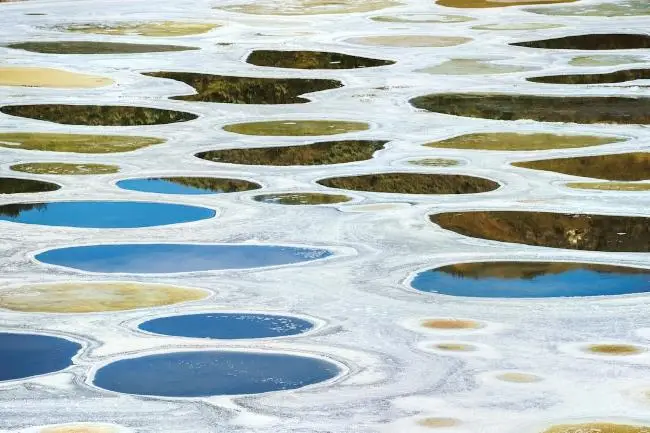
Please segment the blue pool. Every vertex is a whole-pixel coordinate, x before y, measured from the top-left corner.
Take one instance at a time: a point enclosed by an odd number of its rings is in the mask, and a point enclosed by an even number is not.
[[[99,244],[86,246],[68,247],[49,250],[36,255],[36,259],[44,263],[68,267],[84,271],[108,273],[171,273],[252,268],[290,264],[320,259],[330,256],[331,252],[325,249],[292,247],[269,245],[203,244]]]
[[[123,393],[170,397],[197,397],[219,395],[253,394],[281,390],[295,389],[331,379],[340,373],[340,369],[333,363],[309,357],[281,354],[217,351],[196,351],[194,352],[177,352],[126,359],[110,363],[97,371],[93,383],[100,388]]]
[[[457,296],[474,297],[511,298],[576,297],[618,295],[650,292],[650,270],[637,268],[581,263],[555,262],[483,262],[481,263],[468,263],[446,266],[422,272],[416,275],[412,282],[414,288],[421,291]]]
[[[294,317],[263,314],[241,313],[203,313],[156,318],[140,324],[139,328],[146,331],[159,334],[176,336],[200,338],[229,339],[263,338],[287,336],[303,333],[313,328],[313,324],[308,321]]]
[[[216,212],[211,209],[200,207],[175,204],[147,202],[105,201],[66,201],[60,202],[32,203],[0,205],[0,220],[29,224],[86,228],[136,228],[156,226],[195,221],[214,217]]]
[[[259,184],[241,179],[216,178],[202,177],[168,177],[166,178],[150,178],[128,179],[117,182],[117,186],[123,189],[143,192],[167,194],[193,195],[214,194],[244,191],[262,188]]]
[[[44,335],[13,333],[0,333],[0,381],[13,380],[58,371],[64,369],[72,364],[72,359],[81,348],[80,344],[61,338]]]

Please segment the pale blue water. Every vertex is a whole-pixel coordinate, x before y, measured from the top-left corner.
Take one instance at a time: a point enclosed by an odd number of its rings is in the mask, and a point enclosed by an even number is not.
[[[167,273],[252,268],[296,263],[329,257],[332,253],[324,249],[261,245],[195,244],[106,244],[52,249],[36,255],[36,259],[45,263],[69,267],[84,271],[108,273]]]
[[[614,268],[610,271],[598,271],[588,268],[586,264],[583,269],[572,269],[557,273],[551,273],[521,278],[500,278],[493,276],[478,276],[467,277],[435,269],[419,273],[411,283],[414,288],[422,291],[456,296],[475,297],[508,298],[578,297],[595,296],[607,296],[650,292],[650,272],[632,273],[627,273],[622,270],[618,271]]]
[[[73,201],[67,202],[32,203],[23,205],[24,209],[16,208],[22,204],[0,205],[0,220],[30,224],[87,228],[135,228],[156,226],[195,221],[214,217],[216,212],[211,209],[200,207],[175,204],[146,202],[108,201]]]
[[[80,344],[61,338],[43,335],[12,333],[0,333],[0,381],[13,380],[58,371],[64,369],[72,364],[72,359],[81,348]]]
[[[196,397],[218,395],[255,394],[272,391],[294,389],[331,379],[339,374],[340,370],[335,364],[314,358],[290,355],[216,351],[197,351],[162,354],[122,360],[106,365],[97,371],[93,383],[98,387],[117,392],[133,394],[172,397]]]
[[[311,322],[294,317],[260,314],[232,313],[204,313],[157,318],[138,325],[140,329],[154,333],[167,335],[200,338],[229,339],[264,338],[286,336],[299,334],[307,331],[313,327]]]

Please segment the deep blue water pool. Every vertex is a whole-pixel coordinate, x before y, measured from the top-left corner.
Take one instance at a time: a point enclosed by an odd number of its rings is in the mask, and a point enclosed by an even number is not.
[[[72,359],[81,348],[80,344],[61,338],[45,335],[13,333],[0,333],[0,381],[13,380],[58,371],[64,369],[72,364]]]
[[[139,328],[149,332],[166,335],[200,338],[228,339],[265,338],[295,335],[308,331],[314,326],[311,322],[295,317],[263,314],[243,313],[201,313],[157,318],[140,324]]]
[[[49,250],[39,254],[35,258],[41,262],[68,267],[84,271],[108,273],[170,273],[251,268],[298,263],[329,257],[331,252],[325,249],[264,245],[206,244],[99,244],[86,246],[68,247]]]
[[[483,262],[452,265],[421,272],[412,280],[412,287],[422,291],[456,296],[477,297],[510,298],[576,297],[618,295],[650,292],[650,270],[637,268],[580,263],[544,262]]]
[[[121,360],[107,365],[97,371],[93,383],[98,387],[117,392],[133,394],[172,397],[197,397],[219,395],[253,394],[273,391],[293,389],[328,380],[338,375],[340,370],[335,364],[319,359],[300,356],[281,354],[216,351],[197,351],[195,352],[176,352]]]
[[[147,202],[105,201],[70,201],[68,202],[22,203],[4,205],[0,205],[0,220],[29,224],[86,228],[136,228],[156,226],[195,221],[214,217],[216,212],[211,209],[200,207],[175,204]]]

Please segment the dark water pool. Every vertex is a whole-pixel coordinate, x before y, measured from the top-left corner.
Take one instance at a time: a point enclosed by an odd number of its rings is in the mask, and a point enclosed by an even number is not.
[[[456,296],[502,298],[584,297],[590,296],[619,295],[637,293],[644,293],[650,291],[650,270],[635,268],[582,263],[552,262],[480,262],[445,266],[419,273],[412,281],[413,288],[422,291]]]
[[[117,182],[117,186],[123,189],[144,192],[170,194],[193,195],[226,193],[252,190],[261,188],[261,184],[239,179],[200,177],[167,177],[165,178],[150,178],[128,179]]]
[[[72,364],[72,359],[81,348],[80,344],[61,338],[44,335],[13,333],[0,333],[0,381],[13,380],[58,371],[64,369]]]
[[[86,228],[132,228],[156,226],[195,221],[213,217],[216,212],[211,209],[193,206],[162,203],[142,202],[91,201],[80,201],[76,202],[53,202],[0,205],[0,220],[29,224]]]
[[[170,397],[196,397],[216,395],[254,394],[272,391],[295,389],[330,379],[338,375],[340,370],[335,364],[315,358],[282,354],[215,351],[197,351],[195,352],[179,352],[139,357],[117,361],[107,365],[98,370],[94,378],[94,385],[109,390],[124,393]]]
[[[110,273],[170,273],[252,268],[290,264],[320,259],[330,256],[331,252],[325,249],[264,245],[198,244],[100,244],[85,246],[69,247],[49,250],[36,255],[36,259],[45,263],[73,268],[84,271]]]
[[[201,313],[157,318],[140,324],[139,328],[146,331],[159,334],[176,336],[200,338],[229,339],[264,338],[286,336],[298,334],[305,332],[312,328],[313,324],[306,320],[295,317],[263,314],[241,313]]]

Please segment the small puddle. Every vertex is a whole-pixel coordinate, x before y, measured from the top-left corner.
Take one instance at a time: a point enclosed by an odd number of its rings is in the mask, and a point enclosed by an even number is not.
[[[568,424],[555,425],[545,430],[543,433],[584,433],[588,432],[607,433],[647,433],[650,429],[650,425],[633,425],[604,422],[592,422],[590,423]]]
[[[47,68],[25,67],[0,67],[0,86],[46,87],[55,88],[95,88],[107,86],[112,84],[113,80],[109,78],[98,76],[71,72],[59,69]]]
[[[650,183],[640,183],[618,182],[572,182],[565,185],[570,188],[594,190],[611,191],[650,191]]]
[[[487,192],[495,190],[499,187],[498,183],[491,180],[478,177],[462,175],[440,174],[398,173],[380,173],[365,175],[322,179],[317,182],[327,187],[351,190],[375,192],[410,194],[466,194]]]
[[[300,263],[326,258],[333,254],[328,250],[315,248],[303,248],[268,245],[191,244],[100,244],[94,245],[59,248],[48,250],[35,256],[40,262],[91,272],[114,273],[173,273],[255,268]]]
[[[40,429],[37,433],[120,433],[120,429],[111,425],[105,425],[90,423],[77,423],[73,424],[67,424],[57,425]]]
[[[390,0],[286,0],[279,3],[274,0],[270,1],[230,5],[216,8],[228,11],[259,15],[307,15],[330,14],[338,14],[368,12],[379,10],[390,7],[401,5],[398,1]]]
[[[215,162],[234,164],[285,166],[304,165],[321,165],[345,163],[371,159],[374,153],[383,149],[387,141],[372,140],[349,140],[345,141],[332,141],[313,143],[308,145],[273,147],[228,149],[202,152],[195,155],[199,158]]]
[[[225,339],[238,339],[269,338],[296,335],[306,332],[314,327],[311,322],[291,316],[245,313],[203,313],[163,317],[147,321],[138,325],[139,329],[156,334],[196,338]]]
[[[0,133],[0,147],[16,149],[56,152],[64,152],[98,154],[107,153],[127,152],[157,144],[164,143],[163,139],[150,137],[106,135],[60,134],[54,133]]]
[[[202,34],[221,26],[220,25],[211,23],[202,23],[175,21],[164,21],[162,22],[126,22],[111,24],[90,23],[84,24],[75,24],[56,28],[60,30],[80,33],[93,34],[116,35],[135,35],[151,37],[172,37]]]
[[[635,63],[644,63],[644,58],[634,56],[600,55],[595,55],[593,56],[577,56],[569,61],[569,65],[573,66],[584,67],[613,66]]]
[[[632,49],[641,49],[650,48],[650,35],[640,34],[586,34],[584,35],[575,35],[543,40],[539,40],[514,43],[510,45],[534,48],[547,49],[589,50],[609,50]]]
[[[577,176],[608,180],[625,181],[640,181],[650,179],[650,153],[640,152],[630,153],[564,158],[521,162],[513,163],[514,166],[538,170],[548,171]]]
[[[412,165],[427,167],[446,167],[457,166],[462,165],[462,162],[458,160],[441,158],[426,158],[424,159],[411,160],[407,162]]]
[[[280,121],[270,121],[239,123],[227,125],[222,128],[226,131],[245,135],[268,136],[314,136],[343,134],[343,133],[363,131],[369,129],[369,124],[361,122],[356,122],[329,120],[282,120]]]
[[[426,292],[456,296],[498,298],[529,298],[607,296],[650,292],[650,270],[626,267],[583,263],[561,262],[516,262],[481,262],[450,265],[422,272],[416,275],[411,284],[415,289]]]
[[[63,124],[97,126],[132,126],[155,125],[189,121],[198,118],[195,114],[185,112],[146,107],[128,106],[82,105],[48,104],[35,104],[33,105],[13,105],[0,107],[0,112],[10,115]]]
[[[535,70],[536,68],[502,64],[472,59],[452,59],[436,66],[415,70],[417,72],[426,73],[436,75],[487,75],[512,73]]]
[[[0,221],[6,221],[19,223],[52,226],[86,228],[137,228],[158,226],[197,221],[214,217],[216,213],[213,209],[193,206],[163,203],[112,201],[70,201],[68,202],[54,202],[0,205]]]
[[[427,143],[425,146],[436,148],[473,149],[507,151],[528,151],[575,148],[594,146],[624,141],[622,138],[579,135],[562,135],[546,133],[523,133],[491,132],[484,133],[467,134],[440,141]]]
[[[602,97],[571,97],[512,94],[468,93],[445,93],[420,96],[409,101],[414,107],[433,112],[458,116],[504,120],[528,119],[537,121],[592,124],[596,123],[617,124],[650,124],[650,98]]]
[[[287,205],[317,205],[343,203],[352,200],[352,198],[348,196],[342,195],[315,193],[277,193],[273,194],[266,194],[253,197],[256,201],[265,203]]]
[[[192,352],[176,352],[125,359],[108,364],[97,371],[93,381],[94,386],[121,393],[168,397],[200,397],[216,395],[229,395],[252,394],[300,388],[334,378],[342,371],[334,364],[317,358],[276,353],[265,353],[226,351],[194,351]]]
[[[531,22],[529,23],[497,23],[474,26],[472,29],[479,30],[510,31],[537,30],[559,28],[566,27],[562,24]]]
[[[445,331],[466,330],[474,330],[479,329],[485,327],[482,323],[475,321],[471,320],[459,319],[426,319],[421,321],[420,326],[426,329],[441,330]]]
[[[44,335],[34,334],[10,333],[0,333],[0,359],[2,359],[2,369],[0,369],[0,381],[15,380],[62,370],[72,365],[72,359],[81,349],[81,345],[66,339]]]
[[[375,36],[359,37],[347,39],[343,42],[354,44],[372,46],[405,47],[446,47],[457,46],[468,42],[472,40],[471,38],[462,37],[442,36],[414,35],[400,35],[396,36]]]
[[[84,313],[131,310],[141,308],[151,308],[205,299],[209,293],[203,290],[158,284],[149,284],[125,282],[72,282],[70,283],[52,283],[28,285],[6,290],[0,291],[0,308],[16,311],[27,312],[54,313]]]
[[[409,13],[405,14],[386,15],[370,17],[372,20],[380,22],[399,23],[458,23],[476,20],[474,18],[460,15],[447,15],[419,13]]]
[[[612,72],[596,74],[573,74],[555,75],[535,77],[531,77],[527,78],[528,81],[540,83],[581,85],[594,84],[619,83],[637,80],[645,80],[650,79],[650,69],[630,69]]]
[[[33,193],[54,191],[61,188],[59,185],[51,183],[28,179],[12,178],[2,177],[0,180],[0,194],[8,194]]]
[[[196,177],[165,177],[163,178],[148,178],[128,179],[117,182],[117,186],[122,189],[142,192],[166,194],[196,195],[209,194],[216,194],[238,192],[259,189],[261,185],[246,180],[226,178]]]
[[[569,214],[545,212],[511,211],[473,211],[460,213],[456,212],[431,215],[430,220],[444,229],[453,231],[462,235],[476,238],[527,245],[590,251],[631,252],[650,252],[650,219],[645,217],[584,214]]]
[[[291,51],[269,50],[255,50],[247,57],[246,62],[257,66],[283,68],[302,69],[352,69],[374,67],[389,65],[396,63],[391,60],[386,60],[369,58],[334,52],[312,51]]]
[[[615,3],[610,1],[595,4],[591,3],[585,4],[581,3],[571,6],[565,6],[553,8],[536,8],[526,9],[527,12],[531,12],[539,14],[561,16],[597,16],[604,17],[645,16],[650,14],[650,3],[646,0],[620,0]]]
[[[49,54],[130,54],[147,53],[198,50],[198,47],[167,45],[139,44],[89,41],[36,41],[32,42],[24,42],[8,44],[7,47],[17,49],[33,52]]]
[[[499,7],[516,6],[527,5],[546,4],[569,3],[576,1],[577,0],[437,0],[436,4],[447,7],[464,8],[488,8]]]
[[[600,355],[615,356],[625,356],[636,355],[641,353],[646,350],[641,347],[637,346],[628,344],[622,344],[604,343],[602,344],[596,344],[588,345],[584,350],[588,353]]]
[[[25,163],[13,165],[9,168],[14,171],[23,172],[34,174],[61,175],[86,175],[109,174],[119,172],[119,167],[112,165],[77,163]]]
[[[477,350],[476,346],[468,344],[460,343],[448,342],[450,343],[438,343],[431,346],[432,348],[437,349],[441,351],[458,352],[473,352]]]
[[[523,384],[530,383],[536,383],[544,380],[539,376],[527,373],[513,372],[508,373],[503,373],[496,376],[498,380],[511,383]]]
[[[454,427],[461,424],[461,421],[455,418],[439,417],[426,417],[418,420],[416,424],[421,427],[430,428],[447,428]]]
[[[189,96],[175,96],[170,99],[189,101],[240,104],[293,104],[310,102],[310,99],[298,96],[303,94],[338,88],[344,86],[339,80],[317,79],[285,78],[262,78],[229,76],[180,72],[153,72],[142,74],[147,76],[174,80],[183,82],[194,88],[197,93]]]

